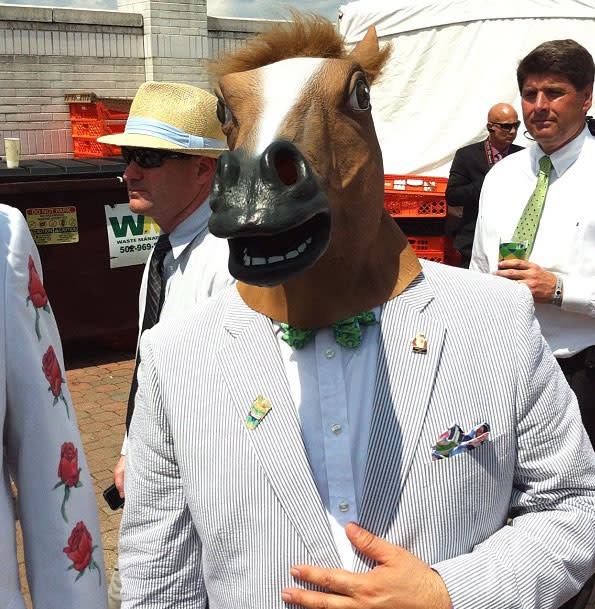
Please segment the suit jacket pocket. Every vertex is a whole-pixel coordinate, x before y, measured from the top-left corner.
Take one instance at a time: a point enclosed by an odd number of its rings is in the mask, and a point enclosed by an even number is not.
[[[478,486],[485,486],[493,484],[500,485],[503,479],[512,476],[514,461],[510,448],[508,438],[504,433],[485,442],[476,449],[458,454],[444,459],[433,461],[429,452],[427,457],[428,461],[423,468],[424,481],[427,485],[454,488],[464,485],[472,492],[476,492]]]

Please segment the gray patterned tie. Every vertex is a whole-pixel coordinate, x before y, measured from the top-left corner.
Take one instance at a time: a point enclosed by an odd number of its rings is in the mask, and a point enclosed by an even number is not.
[[[511,241],[518,242],[528,241],[528,245],[525,257],[528,260],[532,251],[536,234],[540,221],[547,192],[549,184],[549,179],[552,167],[550,156],[544,155],[539,161],[539,173],[536,187],[529,199],[520,218]]]
[[[164,300],[166,283],[163,279],[163,265],[165,256],[171,251],[171,245],[167,234],[161,234],[153,250],[149,266],[145,306],[141,333],[155,325],[159,319]],[[128,431],[134,408],[135,397],[138,386],[137,374],[140,361],[140,354],[137,350],[136,361],[128,402],[126,421],[126,430]]]

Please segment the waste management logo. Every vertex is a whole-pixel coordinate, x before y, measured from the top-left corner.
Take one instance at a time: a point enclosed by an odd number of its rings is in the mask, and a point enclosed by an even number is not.
[[[115,268],[145,263],[158,237],[160,229],[152,218],[131,212],[127,204],[117,204],[113,206],[105,205],[106,225],[110,256],[110,268]]]

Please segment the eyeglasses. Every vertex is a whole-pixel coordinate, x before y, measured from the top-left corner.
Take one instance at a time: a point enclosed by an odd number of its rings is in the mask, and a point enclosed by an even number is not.
[[[133,159],[140,168],[147,169],[156,168],[162,166],[165,160],[170,159],[187,159],[192,157],[186,154],[171,151],[145,148],[132,148],[122,146],[121,153],[127,166]]]
[[[491,122],[491,124],[496,125],[502,129],[506,131],[510,131],[513,129],[518,130],[519,127],[521,123],[520,121],[515,121],[517,122],[509,123]]]

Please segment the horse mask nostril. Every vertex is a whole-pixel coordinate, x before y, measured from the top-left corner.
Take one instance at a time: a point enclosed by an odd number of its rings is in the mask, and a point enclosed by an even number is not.
[[[287,187],[291,187],[308,175],[308,173],[303,156],[295,146],[288,142],[274,142],[265,151],[262,156],[261,165],[262,176],[264,180],[274,185],[281,184]]]
[[[274,155],[274,165],[281,182],[287,186],[290,186],[296,183],[298,177],[294,155],[289,151],[285,149],[281,149]]]

